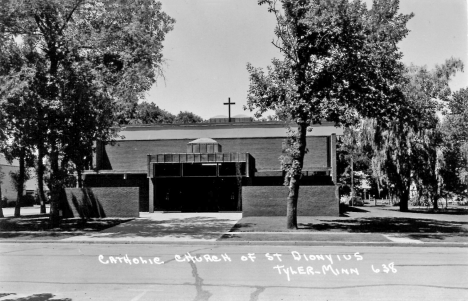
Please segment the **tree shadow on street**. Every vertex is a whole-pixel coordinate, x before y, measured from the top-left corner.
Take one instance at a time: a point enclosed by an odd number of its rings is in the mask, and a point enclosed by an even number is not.
[[[24,297],[20,297],[12,299],[5,299],[2,301],[72,301],[72,299],[68,298],[63,298],[59,299],[53,298],[55,295],[48,293],[44,293],[40,294],[35,294],[30,296]],[[6,295],[10,295],[11,298],[13,294],[8,294]],[[1,298],[1,294],[0,296]]]
[[[435,210],[432,208],[412,208],[407,211],[409,213],[425,214],[432,215],[468,215],[468,209],[466,208],[442,208]],[[386,210],[393,211],[399,211],[398,207],[390,209],[386,209]]]

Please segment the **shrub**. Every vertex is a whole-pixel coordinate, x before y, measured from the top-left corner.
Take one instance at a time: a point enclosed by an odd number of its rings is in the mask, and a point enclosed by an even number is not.
[[[5,197],[4,196],[2,202],[2,206],[3,208],[10,207],[15,207],[16,201],[14,201],[10,200]]]

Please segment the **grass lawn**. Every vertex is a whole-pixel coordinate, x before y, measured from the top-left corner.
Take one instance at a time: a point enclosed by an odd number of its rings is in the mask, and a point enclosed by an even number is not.
[[[422,208],[413,208],[408,212],[399,212],[397,207],[349,207],[338,217],[310,217],[298,216],[298,229],[290,230],[286,228],[286,217],[243,217],[231,230],[231,232],[336,232],[361,233],[454,233],[468,235],[468,210],[464,208],[460,209],[440,210],[436,212]]]

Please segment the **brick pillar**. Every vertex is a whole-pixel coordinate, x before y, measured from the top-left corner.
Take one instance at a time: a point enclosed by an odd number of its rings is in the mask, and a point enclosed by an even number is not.
[[[153,183],[153,179],[152,178],[148,178],[149,184],[149,213],[153,213],[154,211],[154,203],[155,187]]]
[[[331,136],[330,151],[331,160],[330,161],[331,173],[332,179],[335,185],[337,184],[337,172],[336,153],[336,135],[334,132]]]

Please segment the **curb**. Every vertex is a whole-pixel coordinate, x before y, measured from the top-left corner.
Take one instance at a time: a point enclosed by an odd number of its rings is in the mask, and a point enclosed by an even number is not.
[[[261,246],[265,245],[272,246],[361,246],[384,247],[455,247],[468,248],[468,243],[448,243],[434,242],[412,243],[382,242],[334,242],[312,241],[226,241],[222,240],[212,241],[139,241],[132,240],[122,241],[114,241],[96,240],[92,241],[86,240],[67,241],[61,240],[0,240],[0,244],[5,243],[36,243],[59,244],[120,244],[124,245],[128,244],[133,245],[145,245],[149,244],[166,245],[244,245]]]

